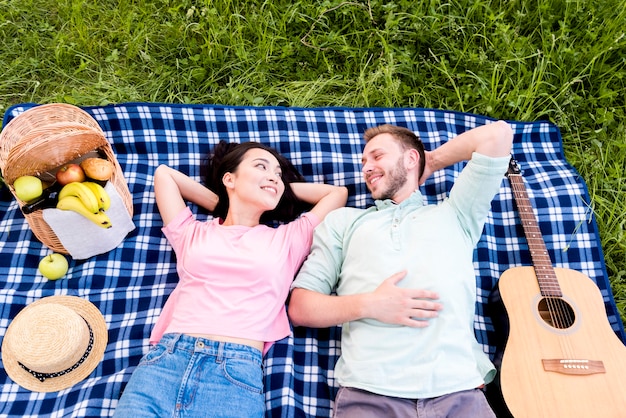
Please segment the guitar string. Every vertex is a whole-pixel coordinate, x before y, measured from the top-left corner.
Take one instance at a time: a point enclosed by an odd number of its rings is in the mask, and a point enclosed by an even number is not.
[[[533,241],[534,251],[531,255],[535,266],[541,268],[536,268],[536,272],[545,292],[544,297],[553,326],[559,329],[567,328],[573,322],[569,310],[564,309],[564,305],[561,301],[560,296],[560,290],[549,256],[537,224],[530,219],[527,222],[527,227],[531,233],[528,240]],[[531,215],[532,205],[525,209],[527,217]],[[520,188],[520,192],[524,192],[524,197],[529,198],[525,194],[525,190]],[[530,230],[531,226],[537,229],[535,231]],[[539,252],[536,251],[539,245]]]
[[[514,183],[514,187],[519,196],[524,198],[525,202],[519,202],[523,224],[523,227],[526,232],[530,247],[529,248],[535,271],[540,288],[542,291],[542,296],[545,301],[552,326],[558,328],[562,328],[565,319],[557,306],[557,303],[553,297],[552,291],[546,291],[546,284],[541,267],[545,267],[545,262],[539,263],[539,258],[543,255],[536,252],[537,241],[536,236],[536,231],[531,230],[531,226],[535,224],[526,218],[530,216],[532,208],[529,203],[525,205],[526,202],[530,202],[524,187],[523,180],[520,175],[518,183]],[[561,343],[563,349],[567,348]]]
[[[566,302],[562,299],[562,295],[551,260],[548,254],[535,216],[521,176],[510,176],[512,187],[517,192],[516,196],[523,197],[528,203],[527,207],[518,202],[520,207],[521,213],[525,213],[528,217],[532,214],[533,218],[527,220],[522,216],[524,230],[527,231],[527,238],[533,245],[533,249],[531,249],[531,257],[540,286],[543,284],[545,290],[547,280],[550,280],[553,285],[546,294],[542,294],[553,326],[558,329],[565,329],[572,325],[574,318],[572,318],[570,309],[566,309]],[[568,339],[564,338],[559,338],[560,344],[563,351],[572,358],[573,351]],[[528,234],[530,231],[531,225],[537,229],[532,236]],[[540,258],[543,259],[541,265],[542,269],[537,269],[537,265]],[[538,244],[541,248],[540,253],[535,253]],[[513,181],[513,177],[517,177],[518,181]],[[557,289],[559,293],[555,292]]]
[[[515,184],[516,190],[520,196],[524,198],[525,202],[521,202],[520,208],[525,216],[522,216],[523,224],[530,245],[529,249],[531,253],[531,257],[542,293],[546,303],[552,324],[557,327],[563,327],[564,319],[559,311],[553,298],[552,289],[546,289],[547,285],[545,277],[545,259],[540,262],[539,258],[545,258],[545,254],[540,247],[540,253],[537,253],[537,246],[542,242],[536,238],[537,231],[532,230],[531,227],[536,226],[531,220],[527,219],[530,216],[532,208],[529,204],[524,204],[530,200],[525,192],[524,184]]]

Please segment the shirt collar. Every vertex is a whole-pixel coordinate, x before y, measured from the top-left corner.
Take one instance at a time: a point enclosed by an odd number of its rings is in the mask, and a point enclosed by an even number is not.
[[[379,200],[375,200],[375,204],[378,210],[383,210],[387,208],[394,207],[400,207],[400,208],[412,206],[423,206],[423,197],[419,189],[414,191],[410,196],[399,204],[398,204],[391,199]]]

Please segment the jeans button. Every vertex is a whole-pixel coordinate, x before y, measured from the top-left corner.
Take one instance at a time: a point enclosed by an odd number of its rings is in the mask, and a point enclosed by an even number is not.
[[[197,343],[197,347],[201,349],[204,348],[204,343],[202,341],[198,341]]]

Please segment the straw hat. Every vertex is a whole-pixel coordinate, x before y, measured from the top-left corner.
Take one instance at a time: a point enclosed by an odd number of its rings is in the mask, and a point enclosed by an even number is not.
[[[102,359],[107,344],[108,336],[105,319],[97,307],[87,300],[73,296],[49,296],[30,304],[19,312],[8,327],[2,343],[2,361],[6,372],[13,381],[24,388],[38,392],[55,392],[70,387],[86,378],[97,366]]]

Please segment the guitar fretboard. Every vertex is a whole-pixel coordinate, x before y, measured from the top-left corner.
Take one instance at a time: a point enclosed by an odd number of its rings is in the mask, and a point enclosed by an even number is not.
[[[523,177],[519,174],[515,174],[509,173],[508,176],[512,189],[524,231],[528,244],[533,264],[535,270],[541,293],[544,297],[562,297],[562,292],[548,252],[529,198],[524,183]]]

